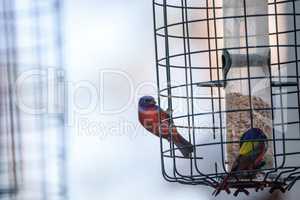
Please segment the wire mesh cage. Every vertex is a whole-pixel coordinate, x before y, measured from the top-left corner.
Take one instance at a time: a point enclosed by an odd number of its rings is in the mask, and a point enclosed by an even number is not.
[[[64,92],[64,80],[62,46],[62,34],[61,27],[62,1],[58,0],[24,0],[20,1],[8,0],[1,0],[0,5],[0,40],[1,74],[0,83],[1,105],[0,162],[0,199],[65,199],[67,194],[66,183],[67,179],[66,166],[66,136],[64,132],[65,109]]]
[[[236,189],[234,195],[244,192],[249,195],[249,191],[269,188],[271,192],[278,190],[284,192],[291,189],[299,178],[300,168],[299,93],[299,52],[300,2],[295,0],[154,0],[153,5],[158,89],[158,102],[162,108],[168,111],[168,119],[160,121],[161,126],[168,120],[168,128],[171,136],[169,142],[161,139],[161,148],[162,170],[164,178],[169,181],[193,185],[205,185],[215,188],[215,196],[222,191],[230,193],[231,189]],[[171,132],[175,129],[193,144],[193,153],[187,157],[181,155],[180,150],[174,143],[174,137]]]

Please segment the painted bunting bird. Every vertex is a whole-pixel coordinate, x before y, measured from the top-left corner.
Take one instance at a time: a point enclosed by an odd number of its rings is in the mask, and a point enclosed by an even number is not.
[[[138,111],[139,121],[143,126],[146,129],[153,134],[157,136],[160,136],[159,129],[159,124],[161,127],[161,134],[163,138],[169,141],[171,140],[171,135],[169,129],[170,129],[169,118],[170,118],[169,114],[160,108],[156,103],[154,98],[150,96],[145,96],[140,98],[138,107]],[[182,135],[179,134],[176,128],[177,127],[172,127],[171,130],[173,141],[174,143],[178,148],[184,157],[190,157],[190,156],[193,151],[193,147],[191,143],[185,139],[184,139]],[[159,123],[160,118],[161,119],[161,123]]]
[[[242,135],[240,139],[240,146],[239,155],[236,160],[233,164],[231,171],[224,179],[220,186],[215,190],[214,195],[217,196],[220,192],[223,188],[224,189],[229,193],[227,185],[228,185],[228,179],[232,176],[233,172],[241,172],[244,170],[254,170],[262,168],[265,164],[264,157],[268,149],[268,144],[266,135],[265,135],[261,129],[257,128],[251,128]]]

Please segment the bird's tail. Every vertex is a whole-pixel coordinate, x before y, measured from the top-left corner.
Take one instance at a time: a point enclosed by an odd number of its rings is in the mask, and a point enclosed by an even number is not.
[[[191,154],[193,151],[193,145],[179,134],[176,134],[176,136],[174,142],[175,144],[178,148],[179,149],[183,156],[187,158],[191,156]]]

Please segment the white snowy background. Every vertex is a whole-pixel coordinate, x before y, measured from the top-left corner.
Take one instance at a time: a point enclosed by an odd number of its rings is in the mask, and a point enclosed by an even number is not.
[[[212,189],[201,186],[189,186],[166,182],[162,177],[160,163],[159,140],[143,130],[137,122],[137,98],[144,94],[155,94],[156,88],[155,84],[156,76],[154,58],[154,45],[152,15],[152,0],[65,0],[65,52],[68,77],[75,88],[70,105],[68,126],[69,132],[69,161],[68,165],[69,173],[69,191],[70,199],[75,200],[87,199],[92,200],[114,200],[118,199],[129,200],[151,200],[155,199],[174,200],[182,200],[233,199],[233,197],[223,194],[216,198],[211,196]],[[243,195],[236,199],[258,199],[259,194],[252,194],[251,198]],[[290,199],[297,199],[296,193],[292,192],[288,195]],[[297,186],[293,191],[297,191]]]

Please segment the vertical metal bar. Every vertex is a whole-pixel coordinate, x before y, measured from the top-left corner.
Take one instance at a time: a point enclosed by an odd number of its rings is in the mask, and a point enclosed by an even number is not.
[[[61,115],[61,119],[60,121],[61,123],[58,128],[59,129],[57,134],[60,136],[59,142],[59,152],[61,156],[59,170],[60,183],[60,187],[59,190],[61,191],[62,195],[61,199],[69,199],[68,194],[68,190],[67,183],[68,185],[67,160],[67,150],[68,146],[67,139],[67,133],[65,125],[66,121],[66,115],[68,111],[67,99],[64,99],[63,104],[63,112]],[[64,52],[63,43],[63,4],[64,0],[55,0],[54,4],[54,8],[56,11],[55,21],[56,25],[56,29],[55,29],[53,34],[54,34],[56,38],[56,42],[58,53],[58,61],[57,65],[58,68],[63,70],[65,69],[64,65],[65,65],[63,57]],[[66,98],[65,94],[68,94],[67,89],[68,88],[64,87],[63,95],[65,95],[61,98]],[[66,77],[64,75],[64,80],[62,81],[65,81]],[[65,74],[65,71],[62,72]],[[61,76],[60,79],[62,78]]]
[[[219,121],[220,131],[221,149],[222,161],[222,165],[224,172],[228,173],[226,169],[224,155],[224,145],[226,145],[225,141],[224,143],[223,133],[222,126],[223,128],[222,115],[223,114],[222,109],[221,94],[221,90],[219,86],[218,89],[218,94],[219,100],[218,105],[219,103]],[[216,4],[215,0],[213,0],[213,17],[214,29],[215,47],[215,52],[217,67],[217,79],[219,83],[221,81],[220,77],[220,73],[219,56],[218,39],[216,18]]]
[[[245,38],[246,46],[247,64],[247,72],[248,76],[247,78],[248,82],[249,100],[250,112],[251,124],[251,128],[253,128],[253,116],[252,99],[251,82],[250,64],[249,61],[249,47],[248,34],[247,11],[246,0],[243,0],[244,16],[243,15],[245,23],[244,25],[245,29]]]
[[[46,145],[45,128],[44,113],[40,113],[38,117],[39,119],[40,120],[36,121],[37,131],[39,132],[36,133],[40,140],[38,145],[39,145],[41,160],[40,159],[41,164],[40,169],[41,171],[40,178],[42,189],[41,194],[43,199],[46,200],[48,199],[47,190],[47,176],[46,171],[47,163],[45,155],[46,153],[46,149],[47,143]],[[35,48],[36,63],[37,65],[36,67],[40,70],[42,70],[42,56],[44,52],[43,48],[41,48],[41,40],[42,36],[41,31],[42,31],[40,26],[41,22],[41,16],[40,9],[38,5],[38,0],[33,0],[32,9],[32,16],[34,19],[33,21],[35,26],[33,27],[33,31],[36,42],[37,40],[37,45]],[[44,81],[41,76],[40,78],[39,76],[38,84],[34,83],[33,87],[38,90],[32,95],[35,95],[34,100],[35,98],[35,107],[36,109],[40,107],[41,106],[43,102],[44,92],[42,86],[43,88]]]
[[[273,91],[272,82],[273,78],[272,73],[272,64],[270,60],[269,67],[269,82],[271,83],[269,83],[271,87],[270,86],[271,106],[272,123],[272,130],[273,140],[272,140],[274,155],[273,154],[274,160],[275,168],[277,168],[277,158],[275,157],[276,153],[276,139],[275,128],[274,123],[275,125],[274,119],[275,121],[274,109],[272,108],[274,108]],[[267,177],[266,175],[265,178]]]
[[[158,45],[157,36],[157,32],[156,23],[157,25],[156,18],[156,9],[155,0],[153,0],[152,4],[153,8],[153,20],[154,36],[155,54],[156,75],[157,87],[158,97],[157,95],[158,101],[159,108],[161,105],[160,92],[160,76],[158,58]],[[162,171],[164,177],[166,173],[165,170],[164,156],[163,149],[163,140],[161,132],[161,119],[160,110],[158,113],[159,124],[160,142],[160,146],[161,164],[161,169]]]
[[[297,86],[297,93],[298,111],[298,118],[300,121],[300,108],[299,110],[300,104],[300,96],[299,91],[300,93],[299,80],[299,69],[298,52],[298,44],[297,27],[297,16],[298,16],[296,12],[296,8],[295,1],[297,0],[292,0],[293,16],[293,20],[294,36],[295,54],[296,64],[296,68]],[[300,135],[300,132],[299,133]]]
[[[8,12],[11,12],[10,8],[9,8],[7,0],[3,0],[3,8],[4,29],[6,40],[5,38],[6,45],[5,43],[6,49],[6,72],[8,84],[7,87],[8,87],[7,94],[4,95],[8,95],[7,100],[8,106],[4,108],[8,108],[7,113],[9,115],[9,119],[7,122],[8,130],[7,134],[10,134],[12,159],[12,164],[13,184],[13,188],[17,189],[18,185],[17,184],[17,175],[16,160],[15,147],[16,149],[15,142],[15,136],[14,117],[13,113],[15,110],[13,104],[13,93],[12,91],[13,83],[11,70],[13,66],[11,65],[12,63],[11,50],[11,42],[12,38],[10,38],[11,35],[9,31],[9,25],[10,21],[9,17]]]
[[[275,21],[276,39],[277,57],[278,66],[278,70],[279,82],[282,83],[281,67],[281,63],[279,38],[279,33],[278,14],[278,9],[277,4],[278,4],[277,0],[274,0]],[[282,136],[283,150],[284,153],[286,149],[285,144],[285,139],[284,120],[283,103],[282,90],[282,86],[279,87],[280,91],[280,105],[281,121],[282,125],[281,126]],[[283,161],[280,167],[283,167],[285,163],[285,152],[283,158]],[[275,166],[276,170],[278,168],[277,163],[277,159],[275,156]],[[276,155],[277,154],[276,149],[276,145],[275,143],[274,155]],[[274,137],[274,141],[276,141],[276,134],[274,134],[275,138]]]
[[[208,56],[209,64],[209,71],[210,81],[213,81],[213,72],[212,59],[211,46],[210,42],[211,42],[210,32],[210,28],[209,11],[209,4],[208,0],[206,0],[206,15],[207,21],[206,25],[207,31],[208,49],[209,58]],[[216,133],[215,120],[215,116],[214,99],[214,91],[213,87],[210,87],[211,108],[212,114],[212,124],[213,138],[215,141],[216,137]],[[216,176],[218,173],[218,164],[215,160],[215,170]],[[221,127],[219,127],[219,130],[223,128]],[[218,68],[216,65],[216,69]]]
[[[189,96],[190,101],[189,101],[191,108],[191,110],[188,117],[192,117],[191,124],[191,126],[189,123],[190,128],[192,128],[192,136],[195,145],[196,142],[195,131],[194,106],[194,100],[193,85],[192,68],[191,49],[190,41],[189,36],[190,36],[189,25],[188,13],[187,6],[188,8],[187,0],[184,0],[185,13],[184,20],[185,23],[184,23],[186,27],[185,27],[187,38],[187,53],[188,57],[187,62],[189,69],[189,81],[191,81],[187,84],[190,85],[190,98]],[[194,144],[194,158],[198,157],[197,156],[197,151],[196,147]],[[199,171],[197,165],[197,159],[194,159],[195,165],[197,170]]]
[[[191,129],[190,110],[190,102],[189,89],[188,72],[187,53],[187,44],[186,39],[188,39],[189,35],[186,34],[186,30],[185,25],[187,23],[185,20],[185,14],[186,10],[183,8],[185,7],[184,2],[185,1],[181,0],[181,11],[182,29],[183,46],[184,48],[184,57],[185,75],[185,83],[186,95],[187,113],[188,127],[189,141],[191,141]],[[190,158],[190,175],[192,178],[193,174],[193,160],[194,159]]]
[[[167,0],[164,0],[163,3],[164,24],[165,44],[166,73],[167,83],[168,104],[168,109],[167,109],[169,117],[168,121],[169,125],[168,129],[169,129],[170,140],[171,150],[170,152],[173,160],[173,172],[175,178],[176,176],[176,157],[175,148],[172,131],[173,125],[174,127],[173,120],[173,115],[172,110],[173,112],[172,101],[172,93],[171,76],[169,47],[169,41],[168,22],[168,9]]]
[[[10,31],[13,39],[12,42],[12,67],[14,80],[14,82],[17,77],[17,70],[18,64],[17,62],[18,58],[16,40],[17,40],[16,27],[17,26],[16,19],[16,4],[15,0],[11,0],[10,3],[10,7],[11,13],[10,11],[11,27],[10,25],[11,30]],[[18,144],[16,145],[17,155],[18,153],[17,160],[18,164],[17,169],[17,175],[20,182],[21,182],[22,175],[23,169],[23,163],[22,148],[23,150],[22,138],[20,120],[20,112],[19,108],[15,105],[15,123],[16,137]],[[17,96],[15,94],[14,97],[14,102],[18,102]]]
[[[209,4],[208,0],[206,0],[206,11],[207,25],[206,23],[207,29],[208,47],[208,51],[209,55],[208,60],[209,58],[209,71],[210,81],[213,81],[212,61],[211,46],[210,41],[211,43],[210,30],[210,21],[208,20],[209,18],[209,11],[208,6],[209,8]],[[214,94],[213,87],[210,88],[211,97],[211,101],[212,119],[213,135],[213,139],[216,139],[215,122],[215,118],[214,101]]]

